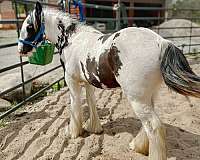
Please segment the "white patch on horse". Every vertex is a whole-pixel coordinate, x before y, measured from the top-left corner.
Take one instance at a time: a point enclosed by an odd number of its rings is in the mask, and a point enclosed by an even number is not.
[[[100,83],[100,80],[98,76],[93,73],[93,76],[96,78],[99,83]],[[97,72],[98,74],[98,69]]]
[[[108,89],[108,87],[102,83],[101,84],[102,88],[104,89]]]

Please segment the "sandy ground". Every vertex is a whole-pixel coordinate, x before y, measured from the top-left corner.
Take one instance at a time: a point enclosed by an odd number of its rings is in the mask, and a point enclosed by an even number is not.
[[[97,106],[104,132],[98,135],[85,133],[84,136],[76,139],[69,139],[65,137],[65,129],[69,122],[69,105],[70,107],[69,92],[65,87],[64,89],[56,93],[33,105],[27,106],[25,110],[20,111],[16,114],[12,116],[13,121],[5,127],[0,129],[0,160],[52,160],[50,159],[58,160],[91,160],[147,160],[147,157],[130,150],[128,145],[131,140],[138,132],[141,126],[140,122],[136,117],[131,107],[120,89],[110,90],[101,90],[97,89],[95,93],[97,98]],[[163,85],[156,100],[156,111],[164,123],[167,129],[167,142],[168,158],[171,160],[200,160],[200,99],[191,98],[192,107],[185,97],[169,91],[168,88]],[[83,93],[82,109],[84,110],[84,120],[88,120],[88,109],[85,98],[85,93]],[[200,69],[199,65],[192,65],[199,75],[200,73]]]

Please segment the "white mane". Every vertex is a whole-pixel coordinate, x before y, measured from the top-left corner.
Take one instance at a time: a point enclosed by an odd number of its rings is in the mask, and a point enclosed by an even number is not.
[[[45,8],[44,11],[44,16],[47,17],[52,17],[52,16],[59,20],[63,21],[62,22],[66,27],[73,23],[77,24],[78,27],[79,25],[79,30],[83,31],[84,30],[86,32],[90,32],[95,30],[97,32],[101,33],[101,32],[97,30],[93,27],[91,26],[85,25],[85,23],[80,22],[75,18],[67,12],[64,12],[56,9],[50,8]]]
[[[75,19],[73,19],[71,15],[68,13],[67,12],[65,13],[62,11],[55,9],[49,8],[45,8],[44,11],[45,17],[53,16],[57,17],[55,18],[63,21],[62,22],[66,25],[73,23],[80,23]]]

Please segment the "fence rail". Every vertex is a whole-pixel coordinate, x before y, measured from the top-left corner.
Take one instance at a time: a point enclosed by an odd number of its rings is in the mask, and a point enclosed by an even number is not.
[[[37,2],[33,0],[15,0],[16,3],[21,4],[34,4]],[[41,2],[40,2],[42,5],[47,6],[54,7],[58,7],[58,5],[49,3]]]
[[[5,20],[0,20],[0,24],[11,24],[22,23],[23,21],[24,20],[11,19],[3,19]]]
[[[61,78],[47,86],[36,93],[32,95],[25,99],[21,102],[9,110],[4,113],[0,115],[0,119],[2,119],[8,115],[12,113],[18,109],[22,106],[27,102],[34,99],[36,97],[40,94],[44,92],[46,90],[52,87],[52,85],[53,85],[60,82],[62,80],[64,80],[64,77]]]
[[[0,119],[4,118],[5,117],[11,113],[15,111],[22,106],[27,102],[33,99],[43,92],[48,89],[53,85],[60,82],[60,81],[64,79],[64,77],[62,77],[47,86],[41,90],[35,93],[29,97],[25,97],[25,90],[24,88],[25,84],[32,82],[32,81],[37,79],[58,69],[61,68],[61,64],[53,68],[49,69],[45,72],[38,75],[30,79],[25,81],[24,78],[24,66],[29,64],[28,60],[24,62],[20,56],[20,63],[15,64],[4,68],[0,69],[0,74],[9,71],[13,69],[20,68],[21,70],[21,76],[22,82],[19,84],[0,93],[0,97],[11,92],[12,91],[20,87],[23,87],[23,93],[24,97],[23,101],[19,103],[13,107],[11,109],[0,115]],[[130,21],[128,20],[137,21],[150,21],[154,20],[159,22],[182,17],[170,17],[162,16],[154,17],[156,16],[150,17],[141,17],[137,16],[131,17],[120,17],[121,7],[116,5],[114,6],[109,6],[84,3],[83,4],[86,9],[87,8],[92,8],[96,10],[103,10],[108,11],[108,10],[112,11],[116,13],[116,17],[110,18],[106,17],[100,18],[102,17],[86,17],[86,21],[89,22],[94,22],[92,21],[101,22],[114,22],[114,23],[116,27],[112,30],[108,30],[111,32],[116,31],[121,28],[120,27],[119,25],[121,21],[125,20]],[[166,36],[163,38],[170,39],[178,39],[189,38],[189,42],[186,44],[181,44],[178,46],[183,48],[182,49],[185,47],[189,47],[189,53],[191,49],[190,47],[199,46],[200,46],[200,40],[199,43],[195,43],[191,42],[192,38],[200,38],[200,35],[194,35],[193,32],[194,29],[200,29],[200,26],[193,26],[191,21],[191,26],[167,27],[155,26],[151,27],[151,29],[156,30],[158,33],[163,30],[184,29],[188,29],[190,32],[190,34],[183,35],[179,36]],[[36,2],[37,1],[29,0],[14,0],[16,19],[4,20],[0,20],[0,24],[16,24],[18,35],[19,37],[19,33],[20,29],[19,26],[23,21],[19,16],[18,10],[17,7],[18,4],[26,5],[35,4]],[[167,11],[174,10],[174,8],[152,7],[125,7],[126,11],[130,10],[141,11]],[[0,49],[16,46],[17,44],[16,42],[14,43],[0,45]],[[181,9],[177,9],[175,10],[188,11],[192,11],[199,12],[200,10],[195,8],[192,9],[188,8],[185,8]],[[192,20],[200,20],[200,17],[184,17],[184,19]],[[58,7],[58,5],[46,3],[42,3],[43,5],[53,7]],[[117,28],[118,25],[119,28]]]
[[[17,43],[12,43],[8,44],[0,45],[0,49],[6,48],[10,47],[17,46]]]

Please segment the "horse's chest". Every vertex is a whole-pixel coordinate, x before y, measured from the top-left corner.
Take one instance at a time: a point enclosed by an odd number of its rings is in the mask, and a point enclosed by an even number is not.
[[[92,85],[98,88],[113,88],[120,87],[119,83],[117,82],[116,77],[119,76],[118,70],[120,69],[122,64],[117,53],[119,52],[114,47],[110,49],[101,54],[98,60],[95,59],[95,57],[92,58],[88,56],[86,60],[85,66],[81,61],[82,70],[87,81]]]

